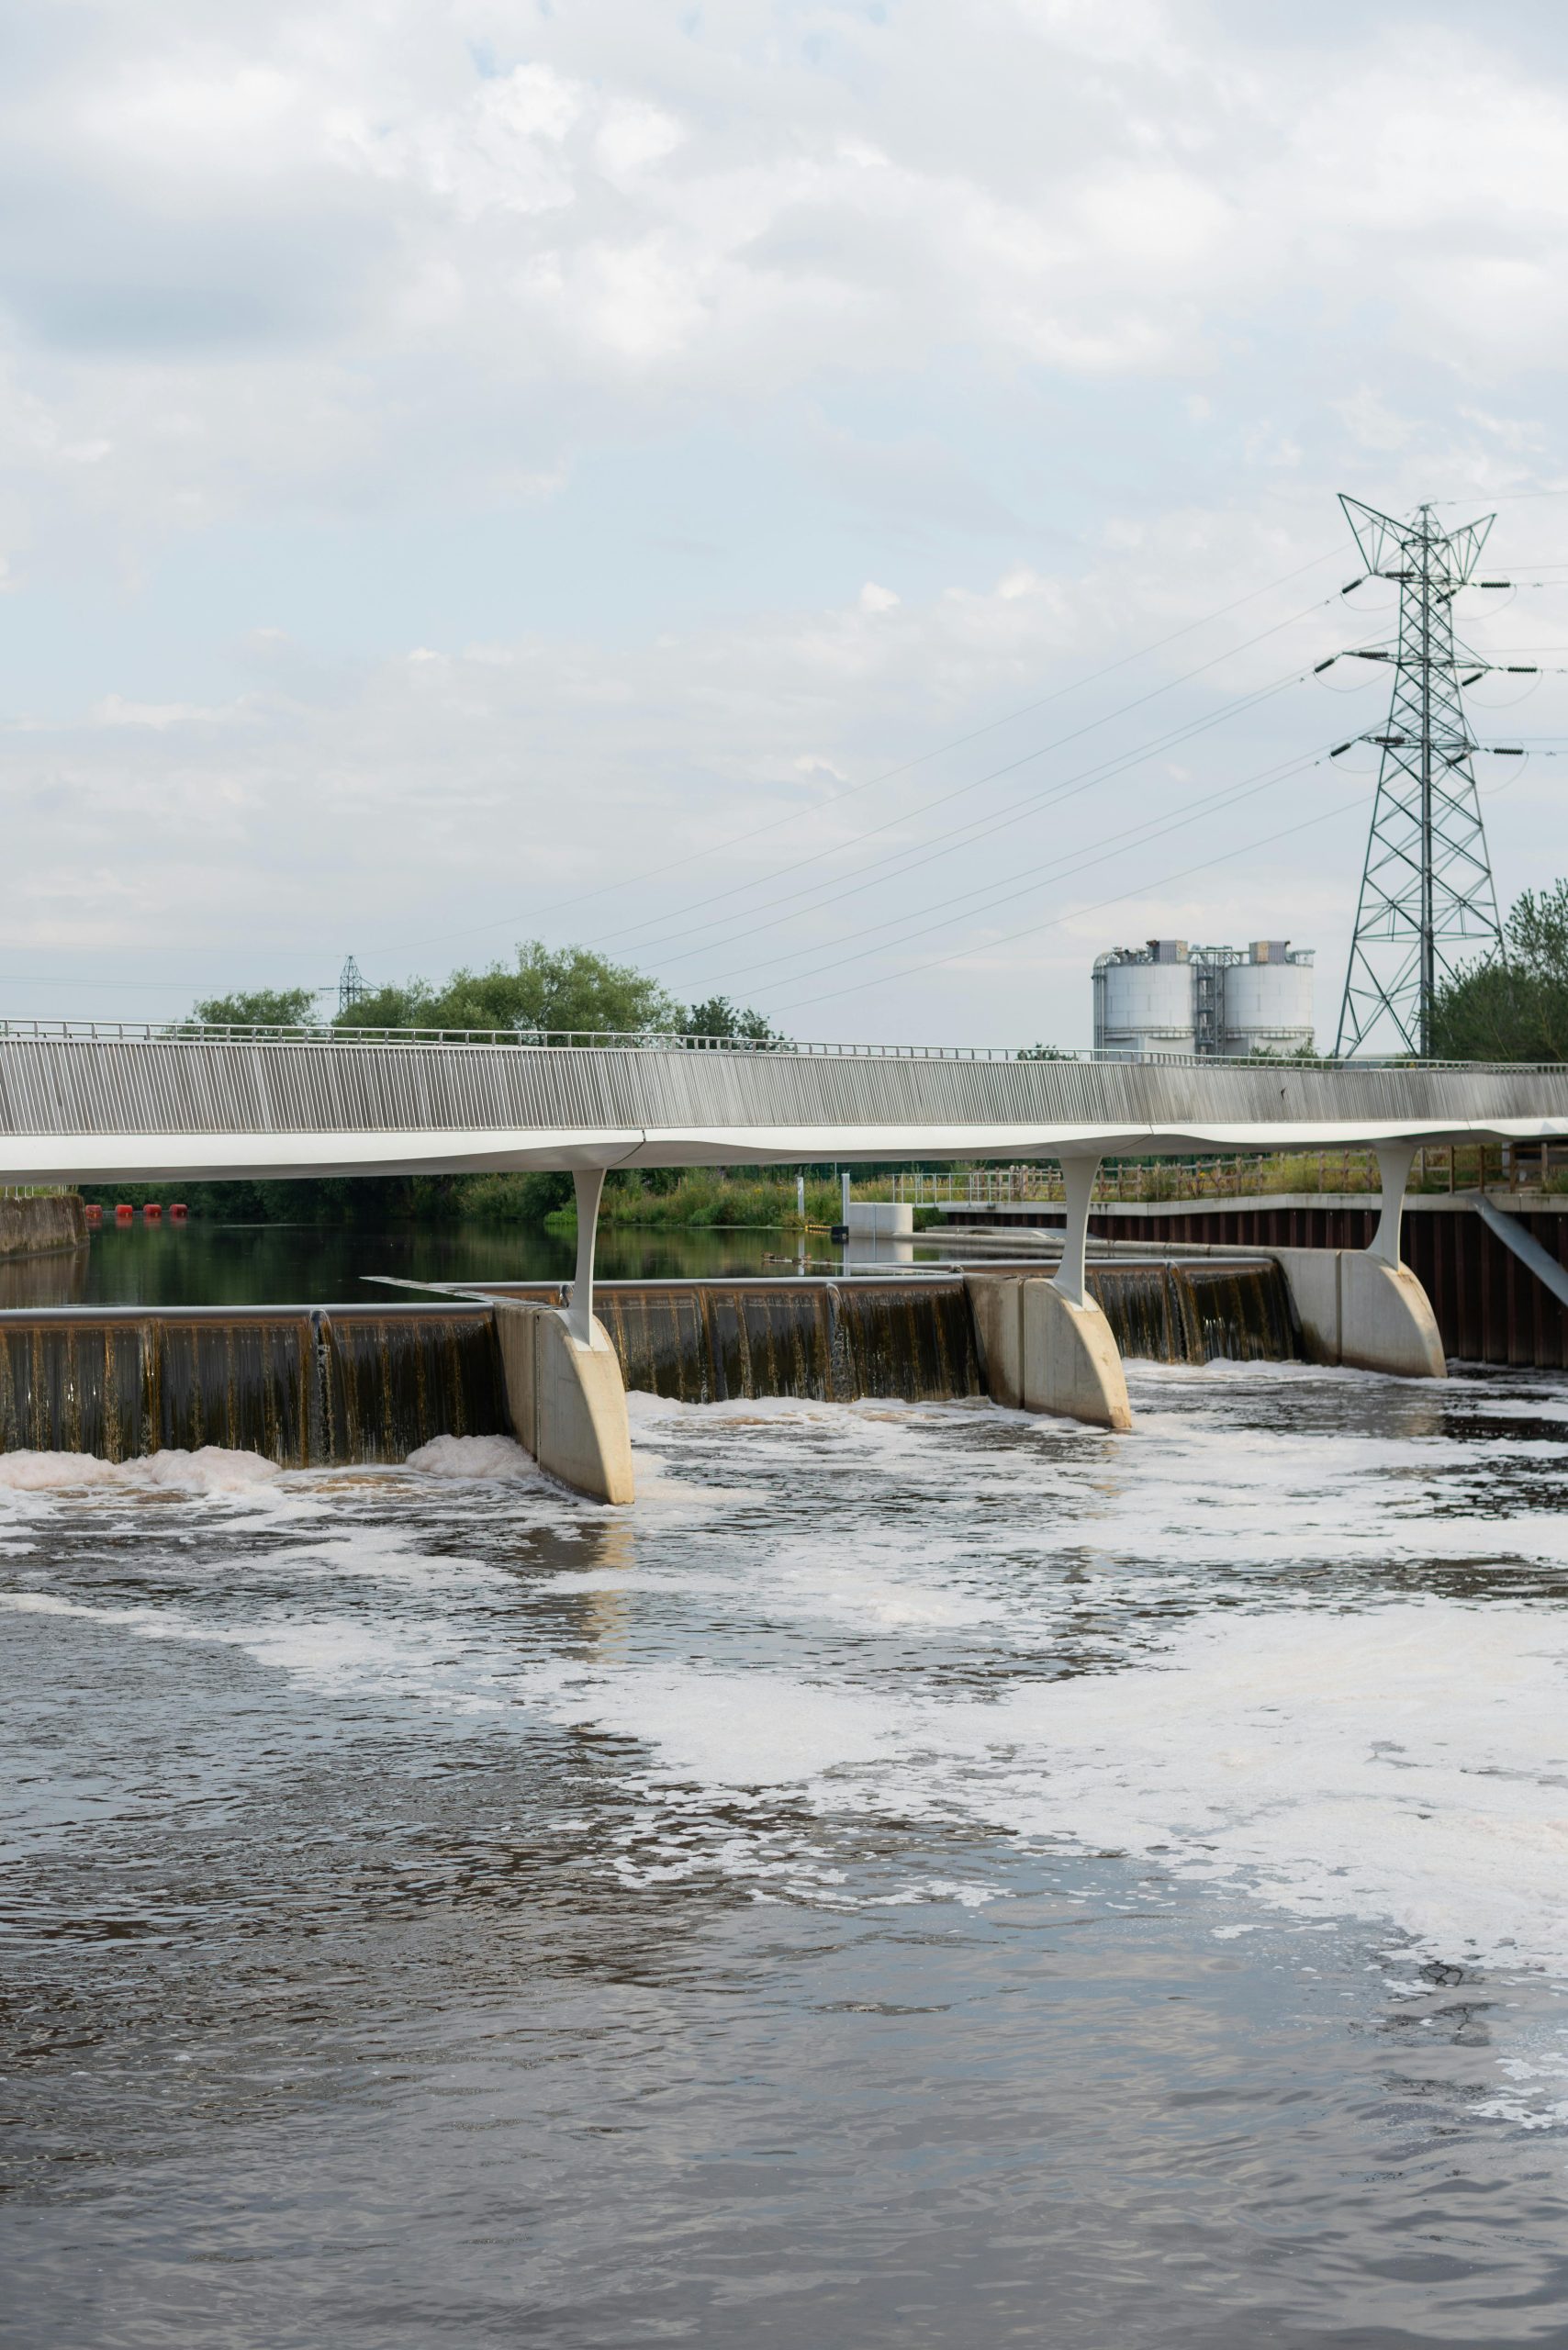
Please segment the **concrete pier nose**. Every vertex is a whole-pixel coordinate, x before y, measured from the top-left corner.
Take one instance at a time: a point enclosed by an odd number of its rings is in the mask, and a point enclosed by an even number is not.
[[[1023,1401],[1025,1409],[1064,1416],[1119,1432],[1131,1430],[1132,1421],[1122,1360],[1107,1318],[1099,1304],[1086,1294],[1081,1302],[1063,1294],[1053,1281],[1036,1280],[1021,1283],[1022,1311]]]
[[[1086,1294],[1081,1303],[1064,1295],[1054,1281],[1019,1274],[965,1274],[987,1393],[1002,1407],[1075,1418],[1086,1424],[1126,1433],[1132,1425],[1124,1370],[1113,1331],[1100,1305]]]
[[[628,1505],[634,1499],[634,1479],[625,1392],[619,1359],[605,1326],[594,1318],[586,1339],[578,1337],[566,1315],[554,1307],[498,1299],[495,1309],[509,1410],[517,1439],[545,1472],[589,1498],[608,1504]]]

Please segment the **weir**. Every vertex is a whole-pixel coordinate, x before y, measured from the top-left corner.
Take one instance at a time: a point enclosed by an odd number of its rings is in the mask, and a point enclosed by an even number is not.
[[[522,1306],[547,1312],[566,1303],[566,1284],[498,1291],[496,1304],[252,1309],[41,1309],[0,1314],[0,1450],[83,1451],[118,1461],[168,1449],[211,1445],[256,1452],[286,1467],[399,1461],[438,1435],[524,1434],[508,1387],[496,1317]],[[924,1403],[979,1397],[989,1392],[969,1286],[961,1277],[917,1279],[625,1282],[600,1287],[595,1301],[625,1386],[692,1404],[781,1397],[843,1402],[879,1397]],[[1287,1287],[1275,1264],[1136,1264],[1090,1267],[1086,1281],[1122,1355],[1170,1362],[1286,1359],[1299,1352]]]
[[[286,1467],[400,1460],[436,1435],[509,1433],[493,1317],[484,1311],[413,1307],[392,1309],[297,1309],[12,1313],[0,1315],[0,1449],[81,1451],[116,1462],[174,1447],[194,1450],[207,1445],[256,1452]]]
[[[1087,1286],[1101,1305],[1123,1357],[1198,1364],[1219,1359],[1243,1361],[1294,1360],[1301,1356],[1300,1335],[1287,1279],[1272,1259],[1250,1264],[1183,1264],[1165,1262],[1090,1267]]]
[[[736,1280],[603,1284],[596,1292],[596,1314],[614,1347],[627,1387],[695,1404],[774,1396],[846,1402],[871,1396],[936,1402],[985,1393],[964,1282],[956,1278],[842,1281]],[[550,1305],[564,1295],[554,1284],[495,1292]]]

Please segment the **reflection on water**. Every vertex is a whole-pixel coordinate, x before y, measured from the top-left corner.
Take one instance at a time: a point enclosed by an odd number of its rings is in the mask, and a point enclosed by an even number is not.
[[[11,2336],[32,2350],[463,2344],[948,2345],[987,2340],[1089,2350],[1554,2344],[1567,2291],[1568,1935],[1561,1893],[1568,1638],[1568,1384],[1504,1373],[1436,1390],[1290,1365],[1132,1371],[1138,1436],[1122,1440],[985,1406],[633,1401],[640,1505],[608,1514],[548,1487],[504,1446],[439,1448],[440,1468],[242,1477],[225,1459],[106,1471],[78,1491],[0,1490],[0,1618],[11,1663],[0,1775],[14,1792],[0,1906],[9,1954],[0,2045],[12,2122],[0,2226]],[[463,1483],[465,1458],[516,1473]]]
[[[162,1305],[274,1304],[364,1302],[375,1295],[364,1278],[375,1273],[430,1281],[560,1280],[572,1276],[576,1237],[543,1225],[455,1225],[377,1232],[349,1226],[216,1225],[194,1219],[186,1224],[104,1225],[84,1251],[0,1262],[0,1305],[20,1307],[81,1303]],[[757,1274],[785,1246],[781,1233],[606,1229],[598,1237],[597,1269],[605,1280]]]
[[[65,1305],[82,1301],[87,1294],[90,1268],[90,1249],[84,1248],[33,1256],[0,1258],[0,1309]]]

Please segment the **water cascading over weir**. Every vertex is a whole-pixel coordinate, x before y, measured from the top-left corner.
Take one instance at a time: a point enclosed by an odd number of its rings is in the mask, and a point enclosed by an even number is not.
[[[969,1285],[961,1276],[896,1279],[684,1281],[603,1283],[596,1290],[596,1310],[614,1346],[627,1387],[693,1404],[774,1396],[845,1402],[879,1397],[915,1403],[983,1396],[988,1392]],[[1236,1266],[1144,1263],[1090,1268],[1088,1284],[1125,1356],[1167,1362],[1294,1359],[1302,1352],[1288,1286],[1276,1265],[1267,1261]],[[565,1305],[567,1284],[508,1285],[504,1294],[541,1304]]]
[[[432,1438],[512,1432],[492,1308],[474,1303],[363,1308],[15,1311],[0,1315],[0,1450],[81,1451],[116,1462],[162,1449],[214,1445],[258,1453],[286,1467],[401,1461]],[[846,1403],[869,1397],[928,1403],[981,1397],[988,1392],[969,1290],[961,1277],[899,1279],[683,1281],[601,1284],[596,1301],[627,1387],[689,1403],[723,1403],[774,1396]],[[1291,1358],[1300,1351],[1286,1284],[1273,1263],[1231,1266],[1142,1263],[1091,1268],[1090,1285],[1125,1356],[1170,1362]],[[496,1286],[495,1295],[548,1306],[565,1305],[566,1285]]]
[[[353,1462],[398,1462],[434,1436],[510,1433],[492,1316],[487,1310],[410,1307],[375,1311],[307,1309],[12,1312],[0,1316],[0,1450],[84,1451],[115,1462],[174,1448],[248,1450],[291,1468]]]

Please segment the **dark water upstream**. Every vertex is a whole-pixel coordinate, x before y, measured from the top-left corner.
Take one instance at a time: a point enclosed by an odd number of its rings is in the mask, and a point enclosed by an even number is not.
[[[33,2350],[426,2350],[426,2345],[1047,2345],[1074,2350],[1568,2342],[1568,1384],[1529,1374],[1455,1381],[1444,1391],[1275,1364],[1132,1368],[1132,1438],[999,1414],[986,1405],[634,1403],[641,1496],[634,1514],[604,1514],[544,1487],[502,1438],[444,1439],[407,1467],[282,1474],[236,1456],[0,1465],[6,1976],[0,2340]]]
[[[569,1279],[575,1266],[575,1237],[546,1225],[472,1225],[375,1232],[354,1226],[223,1225],[194,1221],[101,1228],[84,1251],[0,1262],[0,1308],[66,1304],[219,1305],[377,1302],[377,1287],[364,1277],[382,1274],[431,1282]],[[606,1279],[674,1278],[762,1272],[766,1255],[783,1252],[789,1245],[781,1232],[605,1228],[597,1245],[598,1271]]]

